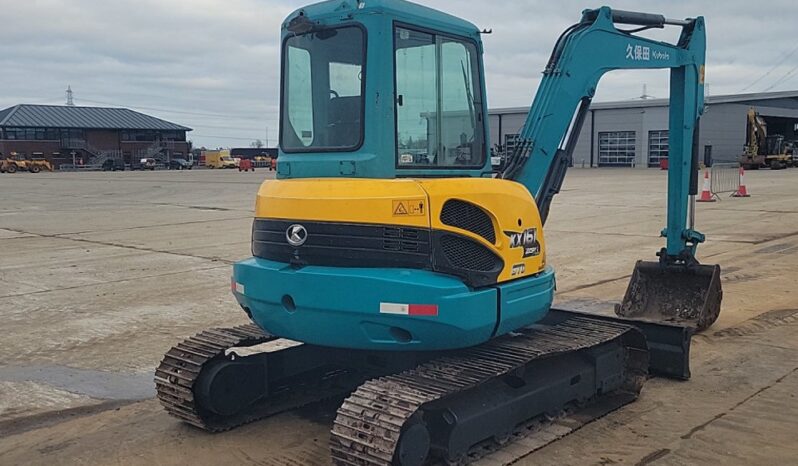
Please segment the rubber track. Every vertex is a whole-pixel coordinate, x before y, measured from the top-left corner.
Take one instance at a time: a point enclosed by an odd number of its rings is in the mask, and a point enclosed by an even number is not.
[[[227,350],[234,347],[252,346],[278,339],[267,334],[254,324],[247,324],[235,327],[208,329],[179,343],[167,352],[155,372],[155,381],[158,399],[170,414],[188,423],[207,431],[215,432],[227,430],[269,415],[273,412],[274,408],[267,410],[257,409],[239,416],[225,418],[203,415],[201,408],[195,404],[193,386],[204,365],[215,358],[224,357]]]
[[[536,359],[553,356],[592,347],[621,337],[634,329],[625,325],[579,317],[575,317],[555,325],[526,330],[520,335],[505,336],[479,346],[459,351],[456,355],[438,358],[403,373],[370,380],[359,387],[340,407],[331,432],[330,446],[333,463],[339,465],[372,466],[386,466],[391,464],[405,423],[426,404],[449,397],[522,367]],[[647,361],[636,360],[632,355],[622,390],[631,394],[630,401],[638,394],[645,378]]]

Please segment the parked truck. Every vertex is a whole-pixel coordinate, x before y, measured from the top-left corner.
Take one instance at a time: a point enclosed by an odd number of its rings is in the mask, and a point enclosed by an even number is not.
[[[204,158],[205,166],[208,168],[237,168],[238,164],[235,159],[230,156],[230,150],[217,150],[215,151],[204,151],[202,155]]]

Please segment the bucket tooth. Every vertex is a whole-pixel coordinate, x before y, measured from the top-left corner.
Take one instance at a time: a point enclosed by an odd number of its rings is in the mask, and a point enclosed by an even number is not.
[[[638,261],[621,304],[616,306],[616,314],[624,317],[659,322],[667,322],[692,326],[698,331],[704,330],[713,324],[719,315],[722,292],[720,280],[720,265],[663,265],[658,262]]]

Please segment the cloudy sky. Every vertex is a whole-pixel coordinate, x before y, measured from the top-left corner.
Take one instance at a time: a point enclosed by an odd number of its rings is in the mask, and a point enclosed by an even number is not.
[[[189,137],[197,146],[218,147],[245,146],[257,138],[276,144],[278,122],[279,26],[283,18],[306,1],[237,0],[0,0],[0,109],[20,103],[64,104],[67,84],[72,86],[76,105],[127,107],[195,128]],[[581,0],[517,0],[513,1],[423,0],[426,5],[454,13],[494,32],[485,38],[488,97],[490,107],[529,105],[552,45],[562,30],[579,19],[582,9],[610,2],[614,8],[655,12],[678,18],[701,15],[707,18],[708,42],[707,82],[710,95],[798,89],[798,7],[793,0],[621,0],[594,3]],[[596,101],[633,99],[641,95],[644,82],[649,96],[667,97],[667,72],[616,72],[606,76],[599,86]],[[657,38],[672,39],[674,34],[657,34]]]

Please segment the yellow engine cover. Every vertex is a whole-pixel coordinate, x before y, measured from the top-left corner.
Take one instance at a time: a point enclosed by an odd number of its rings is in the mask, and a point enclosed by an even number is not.
[[[504,264],[496,283],[537,274],[545,268],[545,246],[541,220],[535,201],[525,187],[513,181],[490,178],[403,179],[312,178],[308,179],[267,180],[260,187],[256,203],[256,218],[296,221],[403,226],[450,232],[479,243],[500,257]],[[451,221],[445,223],[441,216],[445,204],[451,200],[471,204],[486,214],[492,224],[495,240],[491,241],[465,224],[453,225]]]

